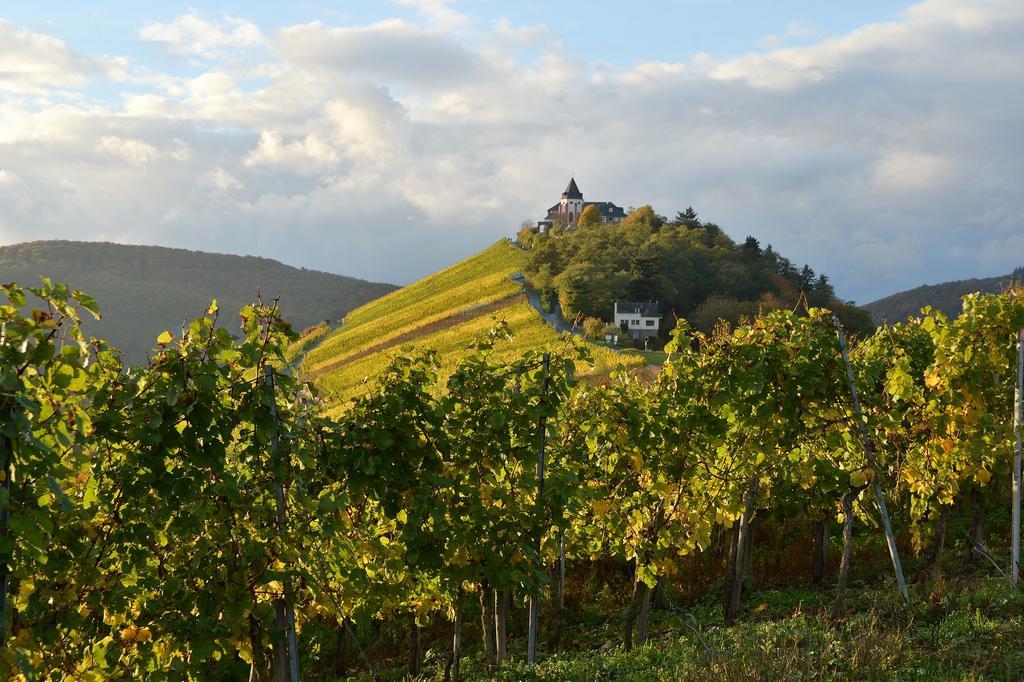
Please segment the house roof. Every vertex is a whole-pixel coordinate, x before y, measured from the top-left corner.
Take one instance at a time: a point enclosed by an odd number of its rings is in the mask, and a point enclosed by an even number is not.
[[[575,182],[574,178],[571,178],[570,181],[562,195],[564,197],[570,199],[583,199],[583,195]]]
[[[643,302],[615,301],[614,312],[617,314],[639,315],[643,317],[654,317],[658,318],[662,317],[660,310],[660,306],[658,302]]]
[[[601,214],[608,218],[624,218],[626,215],[625,210],[612,202],[584,202],[583,207],[593,206],[599,210]],[[550,219],[556,217],[560,211],[561,205],[556,203],[547,210],[547,215]]]
[[[584,202],[584,208],[588,206],[594,206],[603,214],[609,217],[625,217],[625,213],[624,209],[616,205],[612,202]]]

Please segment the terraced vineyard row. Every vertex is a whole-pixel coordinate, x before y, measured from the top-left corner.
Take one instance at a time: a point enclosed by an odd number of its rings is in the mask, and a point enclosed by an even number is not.
[[[301,365],[304,377],[315,382],[326,392],[335,412],[340,411],[350,398],[363,394],[396,355],[411,348],[429,348],[439,352],[442,362],[442,376],[466,354],[473,340],[500,323],[506,323],[515,332],[514,341],[502,344],[498,351],[503,357],[512,357],[525,351],[559,343],[564,336],[554,331],[523,298],[521,285],[509,278],[522,268],[524,253],[503,239],[475,256],[361,307],[348,315],[342,325],[310,350]],[[594,347],[592,351],[594,360],[585,374],[604,374],[617,363],[632,368],[644,366],[645,362],[641,356],[619,354],[609,349]]]

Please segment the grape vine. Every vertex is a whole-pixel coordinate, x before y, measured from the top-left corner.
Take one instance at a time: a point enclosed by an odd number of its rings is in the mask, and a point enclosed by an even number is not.
[[[1024,325],[1024,291],[969,296],[956,320],[926,309],[918,319],[883,328],[854,344],[849,358],[870,439],[862,445],[834,322],[827,311],[775,312],[734,329],[703,336],[680,324],[663,371],[653,380],[623,368],[600,382],[576,376],[589,351],[571,338],[548,352],[511,356],[502,350],[512,332],[499,323],[444,374],[436,353],[424,351],[396,356],[373,387],[335,418],[329,418],[315,389],[295,377],[286,352],[296,338],[272,302],[243,308],[237,336],[223,323],[216,303],[178,334],[161,333],[148,366],[127,367],[115,349],[80,332],[80,314],[98,314],[95,300],[48,280],[39,287],[0,286],[0,457],[2,461],[0,575],[3,609],[0,675],[27,678],[232,678],[274,679],[288,663],[286,613],[293,613],[302,665],[322,666],[332,637],[384,619],[403,622],[417,638],[420,627],[441,618],[461,624],[470,594],[479,599],[486,666],[507,658],[507,607],[544,594],[559,577],[554,564],[609,561],[630,567],[634,587],[624,611],[622,646],[644,641],[653,592],[679,574],[684,560],[718,550],[725,558],[724,617],[737,618],[757,525],[804,514],[827,539],[833,519],[845,524],[836,612],[841,614],[852,524],[878,519],[869,490],[876,481],[885,492],[897,529],[912,536],[923,555],[935,552],[954,507],[984,509],[1006,504],[1014,433],[1012,422],[1017,333]],[[545,444],[544,490],[540,495],[536,459]],[[551,600],[555,622],[565,594]]]

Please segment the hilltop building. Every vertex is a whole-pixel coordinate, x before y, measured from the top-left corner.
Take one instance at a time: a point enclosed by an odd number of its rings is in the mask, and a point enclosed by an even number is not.
[[[542,233],[550,229],[556,222],[568,226],[575,226],[584,209],[589,206],[594,206],[599,212],[604,223],[620,223],[626,216],[624,209],[611,202],[592,202],[584,201],[584,197],[573,178],[571,178],[559,202],[548,209],[546,218],[537,222],[537,230]]]
[[[662,317],[659,302],[642,302],[616,301],[614,305],[614,324],[630,334],[632,338],[636,339],[648,337],[656,337],[659,332]]]

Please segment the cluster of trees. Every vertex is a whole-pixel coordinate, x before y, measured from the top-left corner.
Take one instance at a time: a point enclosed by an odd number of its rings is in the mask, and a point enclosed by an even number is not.
[[[737,617],[752,546],[751,524],[802,518],[817,539],[817,567],[838,514],[845,527],[836,610],[840,614],[855,521],[874,525],[882,492],[896,526],[912,530],[932,564],[940,560],[947,520],[958,510],[972,510],[972,542],[980,544],[987,510],[1007,503],[1017,332],[1024,327],[1024,290],[969,297],[955,322],[933,312],[904,325],[883,328],[854,347],[847,365],[835,319],[822,309],[771,312],[728,333],[701,334],[679,324],[665,368],[653,382],[617,372],[601,387],[577,383],[573,369],[588,351],[571,339],[548,353],[501,361],[493,351],[509,334],[500,324],[442,381],[435,353],[396,358],[372,391],[336,420],[325,419],[313,392],[286,372],[285,350],[294,337],[273,306],[245,307],[238,341],[219,325],[216,303],[177,338],[165,332],[148,367],[127,369],[107,343],[85,339],[78,327],[79,309],[96,309],[89,296],[49,283],[38,289],[0,288],[0,452],[4,474],[0,580],[3,609],[0,670],[5,676],[266,679],[287,679],[289,662],[321,676],[340,675],[332,654],[352,622],[399,621],[410,631],[412,674],[420,667],[419,628],[432,619],[449,619],[454,628],[454,675],[470,595],[478,602],[485,663],[495,667],[507,654],[507,608],[554,588],[552,640],[557,642],[564,582],[550,577],[549,566],[607,561],[630,566],[635,577],[621,633],[624,647],[644,639],[653,590],[679,573],[684,558],[718,549],[727,557],[724,614]],[[24,313],[29,295],[46,305]]]
[[[650,206],[642,206],[618,224],[603,224],[598,213],[585,211],[573,230],[557,225],[543,235],[524,228],[517,238],[529,252],[525,275],[549,305],[559,302],[565,315],[595,317],[610,321],[615,300],[660,301],[666,308],[666,333],[672,329],[672,313],[689,321],[696,329],[709,333],[721,318],[734,325],[763,311],[800,308],[802,304],[829,307],[838,314],[851,333],[867,334],[875,328],[867,311],[837,299],[827,276],[816,274],[809,266],[798,267],[770,246],[762,248],[757,239],[748,236],[742,244],[735,243],[714,223],[701,221],[692,208],[680,212],[671,220],[657,214]]]

